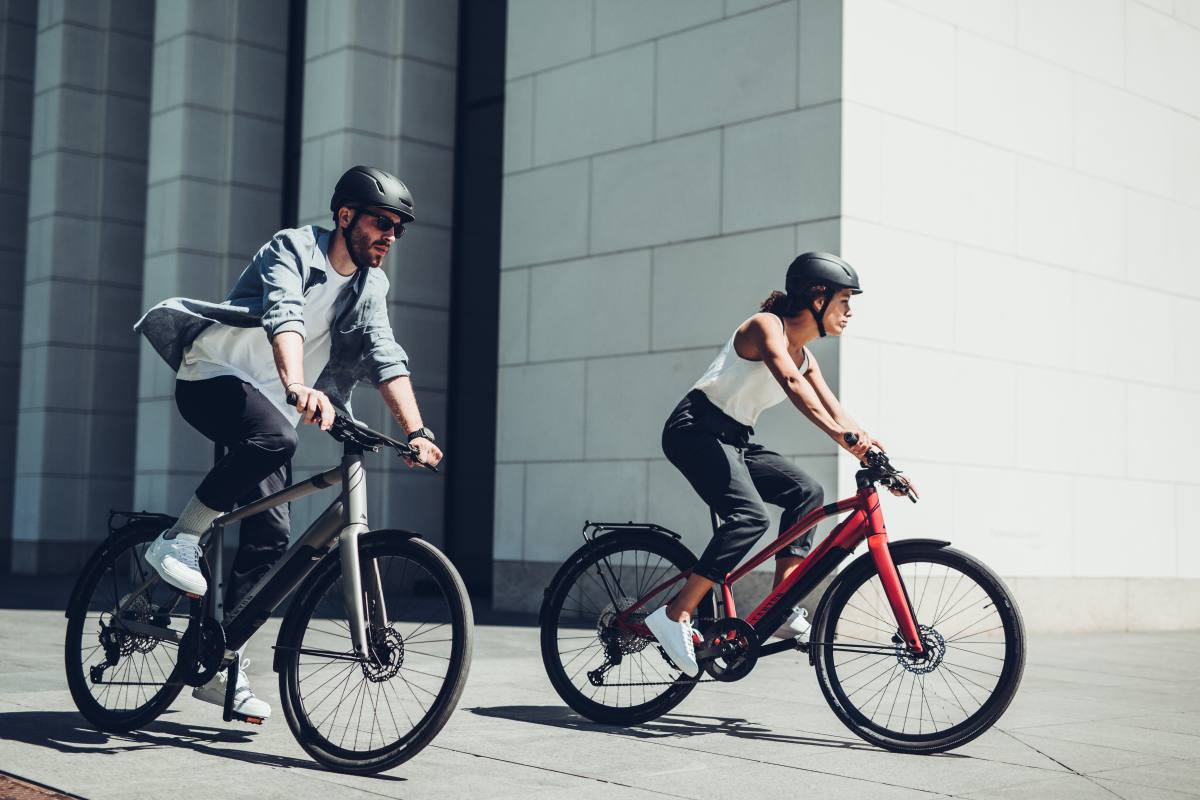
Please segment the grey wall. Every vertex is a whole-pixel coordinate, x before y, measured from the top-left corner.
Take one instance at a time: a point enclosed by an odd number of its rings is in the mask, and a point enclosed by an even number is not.
[[[402,3],[362,3],[351,6],[336,0],[310,0],[308,5],[300,193],[300,221],[330,227],[329,195],[342,171],[356,164],[378,165],[401,176],[413,193],[417,219],[383,265],[391,282],[389,314],[397,338],[409,354],[417,398],[427,425],[436,431],[445,431],[448,364],[454,125],[459,4],[453,0],[408,0]],[[373,456],[368,466],[371,525],[409,528],[427,533],[434,542],[441,542],[444,506],[444,480],[423,470],[411,471],[392,456]],[[330,466],[340,452],[329,439],[315,430],[304,430],[295,468],[298,474]],[[355,412],[368,423],[403,437],[374,390],[365,384],[355,394]],[[293,504],[296,520],[310,519],[330,501],[327,495],[316,495]]]
[[[0,385],[9,387],[0,399],[0,572],[7,572],[10,558],[13,487],[18,407],[17,387],[20,367],[22,306],[32,117],[34,58],[36,39],[37,5],[21,0],[0,0]]]
[[[153,7],[149,0],[90,2],[39,3],[24,291],[12,565],[17,572],[69,568],[99,536],[109,508],[128,506],[132,497],[138,351],[127,330],[141,303],[141,272]]]
[[[285,103],[288,3],[284,0],[173,0],[159,4],[154,33],[153,89],[149,127],[150,137],[144,272],[145,285],[139,311],[173,295],[216,301],[222,300],[252,255],[280,227]],[[177,514],[213,461],[212,445],[178,416],[173,397],[174,374],[143,340],[138,340],[142,356],[138,390],[137,507]]]
[[[496,491],[495,600],[501,607],[533,609],[554,566],[579,545],[583,520],[649,520],[679,531],[692,549],[702,548],[711,533],[706,508],[660,450],[661,424],[735,329],[781,281],[797,250],[838,248],[840,120],[840,2],[639,2],[513,0],[509,4]],[[796,416],[778,409],[761,420],[760,438],[804,466],[828,487],[835,481],[835,446]],[[815,348],[836,386],[836,348]]]

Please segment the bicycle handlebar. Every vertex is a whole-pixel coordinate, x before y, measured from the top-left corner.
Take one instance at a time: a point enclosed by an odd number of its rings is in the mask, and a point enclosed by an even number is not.
[[[916,503],[919,497],[905,478],[901,477],[901,471],[892,465],[887,455],[882,450],[868,450],[865,457],[860,463],[864,468],[860,473],[867,473],[864,477],[872,482],[877,481],[889,489],[896,487],[902,489],[911,502]],[[851,447],[858,443],[859,439],[857,435],[847,431],[843,436],[843,440]]]
[[[343,414],[338,414],[335,409],[334,420],[328,432],[335,440],[353,444],[376,453],[384,446],[391,447],[400,455],[433,472],[438,472],[437,467],[421,460],[418,449],[406,442],[401,442],[356,421]],[[294,407],[298,401],[297,393],[289,391],[286,395],[287,403]],[[315,418],[320,419],[319,412]]]

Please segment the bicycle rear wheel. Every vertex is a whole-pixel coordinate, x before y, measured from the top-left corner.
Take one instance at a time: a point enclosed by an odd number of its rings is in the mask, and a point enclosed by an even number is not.
[[[573,554],[548,588],[541,612],[541,651],[549,679],[561,698],[574,710],[597,723],[632,726],[662,716],[683,701],[696,685],[662,654],[656,641],[617,628],[612,620],[662,582],[695,565],[695,556],[675,539],[640,531],[617,531],[599,537]],[[636,622],[663,605],[683,586],[677,581],[654,595],[635,613]],[[699,616],[713,618],[711,593],[701,605]]]
[[[368,624],[367,635],[372,653],[370,660],[359,659],[353,652],[339,558],[327,558],[301,587],[285,624],[280,643],[280,695],[288,724],[301,746],[318,762],[334,771],[375,774],[412,758],[431,741],[447,722],[465,685],[472,651],[472,612],[465,586],[451,562],[431,544],[398,532],[379,531],[359,538],[361,570],[377,569],[388,625]]]
[[[69,602],[65,643],[65,665],[69,690],[78,709],[98,729],[122,733],[144,726],[163,712],[180,693],[183,683],[171,681],[179,656],[178,644],[152,634],[129,632],[124,623],[168,629],[180,638],[187,627],[190,602],[159,578],[144,559],[145,550],[160,532],[142,526],[116,538],[86,565]]]
[[[827,606],[814,627],[812,640],[819,649],[815,662],[819,684],[832,709],[847,727],[866,741],[889,750],[910,753],[936,753],[964,745],[986,731],[1006,709],[1019,686],[1025,659],[1025,635],[1020,613],[1000,579],[984,565],[961,551],[925,543],[893,548],[893,558],[916,615],[927,657],[908,655],[872,560],[864,556],[853,564],[830,586]]]

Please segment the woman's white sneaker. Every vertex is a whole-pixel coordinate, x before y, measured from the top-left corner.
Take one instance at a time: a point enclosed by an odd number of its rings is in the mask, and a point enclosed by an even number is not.
[[[145,559],[156,571],[166,583],[186,593],[201,596],[207,592],[207,583],[199,567],[199,559],[201,555],[198,535],[184,532],[175,533],[172,538],[164,538],[172,531],[166,531],[153,541],[146,551]]]
[[[665,605],[645,618],[645,623],[666,652],[671,661],[683,672],[692,677],[699,676],[700,669],[695,657],[693,631],[690,621],[678,622],[667,617]]]
[[[779,628],[775,631],[774,636],[783,639],[796,638],[806,642],[812,627],[807,618],[808,611],[803,608],[797,608]]]

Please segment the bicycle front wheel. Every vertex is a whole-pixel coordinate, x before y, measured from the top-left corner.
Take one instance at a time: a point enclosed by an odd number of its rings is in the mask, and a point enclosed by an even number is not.
[[[353,651],[339,558],[328,558],[300,589],[281,638],[280,696],[289,727],[307,753],[328,769],[353,773],[377,773],[412,758],[432,740],[449,719],[465,686],[472,649],[473,614],[463,581],[447,557],[427,542],[396,532],[373,532],[358,539],[362,572],[376,575],[380,593],[365,588],[369,657],[361,660]],[[364,578],[364,587],[376,580]]]
[[[812,640],[818,649],[815,662],[819,684],[832,709],[848,728],[866,741],[889,750],[911,753],[935,753],[961,746],[985,732],[1007,708],[1019,686],[1025,659],[1025,634],[1019,611],[1000,579],[984,565],[961,551],[923,543],[893,549],[893,559],[915,612],[926,654],[918,658],[907,652],[872,559],[862,557],[832,584],[827,607],[815,624]]]

